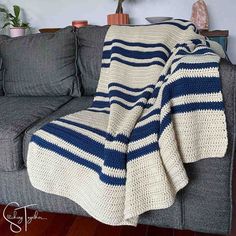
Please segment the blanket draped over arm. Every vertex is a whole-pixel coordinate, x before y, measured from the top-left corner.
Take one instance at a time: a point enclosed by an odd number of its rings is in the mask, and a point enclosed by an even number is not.
[[[33,135],[29,147],[27,163],[30,180],[34,187],[43,191],[66,197],[73,200],[86,210],[90,215],[102,222],[112,225],[136,225],[140,214],[150,210],[167,208],[174,203],[176,194],[180,189],[185,187],[189,181],[183,164],[193,162],[206,158],[217,158],[224,157],[228,143],[219,69],[220,56],[223,56],[222,49],[217,45],[196,33],[196,28],[192,23],[182,20],[173,20],[154,25],[140,26],[111,26],[106,36],[104,44],[101,74],[95,98],[91,107],[86,110],[71,114],[53,121],[45,125]]]

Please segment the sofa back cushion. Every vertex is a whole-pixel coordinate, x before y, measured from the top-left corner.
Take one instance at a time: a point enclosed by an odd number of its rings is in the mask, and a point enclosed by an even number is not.
[[[81,88],[83,95],[94,95],[96,91],[97,86],[100,74],[102,56],[104,41],[109,26],[89,26],[87,27],[82,27],[76,30],[76,32],[78,43],[78,58],[77,62],[80,75],[80,78],[82,86]]]
[[[3,73],[2,58],[0,53],[0,96],[4,95],[3,88]],[[9,39],[9,37],[5,35],[0,35],[0,44],[4,41],[8,39]]]
[[[35,34],[22,37],[14,38],[4,41],[0,46],[0,52],[3,58],[4,76],[4,91],[7,96],[65,96],[70,95],[75,96],[79,96],[80,94],[77,76],[76,61],[76,38],[72,27],[68,27],[55,33]]]

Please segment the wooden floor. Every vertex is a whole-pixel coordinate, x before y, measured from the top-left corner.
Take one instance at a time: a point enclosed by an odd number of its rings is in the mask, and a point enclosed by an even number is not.
[[[121,227],[114,227],[103,224],[93,219],[89,218],[63,214],[59,214],[40,212],[38,214],[39,219],[32,220],[32,221],[27,227],[27,232],[25,231],[24,222],[16,222],[20,219],[11,220],[18,225],[18,228],[14,227],[13,226],[13,230],[22,230],[18,233],[13,233],[10,229],[10,223],[6,221],[3,216],[3,211],[5,206],[0,206],[0,236],[10,236],[14,235],[23,236],[214,236],[210,234],[195,233],[190,231],[184,231],[158,228],[150,226],[140,225],[136,227],[123,226]],[[5,215],[12,215],[14,208],[7,208]],[[35,213],[35,211],[27,209],[27,217],[33,216]],[[17,211],[17,216],[24,216],[24,210]],[[232,236],[236,236],[236,234],[232,234]]]

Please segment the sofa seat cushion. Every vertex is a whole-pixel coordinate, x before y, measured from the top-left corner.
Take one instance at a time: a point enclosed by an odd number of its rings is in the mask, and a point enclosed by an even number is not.
[[[36,122],[40,120],[48,115],[70,100],[70,97],[0,97],[0,162],[0,171],[12,171],[17,170],[23,167],[22,142],[25,130]]]
[[[74,98],[67,103],[67,104],[56,111],[50,115],[40,121],[36,123],[32,126],[27,129],[24,136],[23,145],[23,155],[25,166],[27,165],[27,158],[28,146],[30,142],[31,138],[33,134],[34,133],[44,125],[49,122],[56,119],[64,116],[70,114],[83,110],[87,108],[92,104],[93,98],[93,97],[88,96],[84,96],[79,98]]]

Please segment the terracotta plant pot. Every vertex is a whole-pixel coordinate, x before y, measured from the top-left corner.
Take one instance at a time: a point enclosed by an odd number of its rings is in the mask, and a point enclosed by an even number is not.
[[[107,16],[108,25],[124,25],[129,24],[129,16],[130,15],[121,13],[117,13],[115,14],[111,14]]]
[[[25,30],[27,29],[20,27],[14,27],[10,28],[10,35],[11,37],[15,37],[24,36],[25,34]]]
[[[77,28],[83,27],[88,25],[88,21],[84,20],[74,20],[76,21],[72,21],[72,26],[76,27]]]

